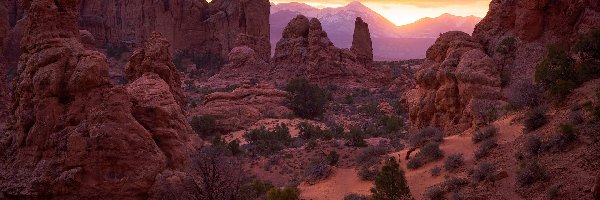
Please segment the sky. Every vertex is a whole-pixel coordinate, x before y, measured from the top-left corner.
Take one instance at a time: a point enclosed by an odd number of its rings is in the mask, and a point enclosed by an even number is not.
[[[488,6],[491,0],[358,0],[363,4],[385,17],[397,25],[403,25],[411,23],[425,17],[437,17],[445,13],[448,13],[459,16],[468,16],[472,15],[480,17],[484,17],[488,10]],[[276,4],[281,3],[298,2],[305,3],[314,7],[320,8],[329,7],[343,7],[354,0],[272,0],[270,1]]]

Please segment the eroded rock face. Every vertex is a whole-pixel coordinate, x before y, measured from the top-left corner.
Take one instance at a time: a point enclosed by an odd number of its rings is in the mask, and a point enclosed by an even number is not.
[[[113,87],[109,80],[107,59],[102,53],[85,50],[79,39],[80,33],[77,26],[79,1],[75,0],[31,0],[22,43],[23,54],[20,59],[14,94],[14,108],[15,128],[0,138],[0,162],[0,192],[18,198],[47,198],[70,199],[93,198],[126,199],[142,199],[152,197],[168,184],[155,181],[162,174],[178,171],[179,176],[185,176],[183,169],[192,150],[188,136],[191,131],[168,83],[158,75],[150,72],[144,74],[125,87]]]
[[[410,117],[412,124],[416,128],[421,128],[429,126],[439,127],[449,133],[459,133],[473,126],[483,124],[488,120],[488,111],[492,111],[502,103],[500,80],[500,70],[491,58],[484,53],[483,47],[473,38],[464,32],[449,32],[441,35],[436,42],[427,52],[427,59],[416,74],[417,84],[416,89],[411,90],[408,98]]]
[[[134,82],[145,74],[148,73],[152,73],[156,74],[170,86],[170,91],[174,96],[177,102],[182,106],[185,98],[181,86],[182,82],[173,62],[170,50],[170,43],[161,33],[153,32],[145,48],[136,50],[131,57],[125,68],[125,73],[127,78],[130,82]]]
[[[224,84],[235,84],[250,80],[262,80],[266,79],[270,69],[270,65],[266,62],[259,58],[254,50],[247,46],[240,46],[233,48],[229,55],[229,63],[224,66],[219,73],[209,79],[209,82],[216,82]]]
[[[369,27],[367,23],[362,20],[359,16],[356,20],[352,46],[351,48],[352,52],[356,54],[359,61],[365,64],[368,64],[373,61],[373,52],[372,41],[370,36]]]
[[[278,80],[286,80],[294,77],[299,78],[305,78],[314,82],[360,82],[369,79],[373,74],[368,71],[366,66],[358,60],[357,55],[348,49],[342,49],[336,48],[327,36],[327,34],[322,28],[320,21],[314,18],[310,20],[304,16],[300,15],[292,20],[284,30],[282,39],[277,44],[272,64],[273,66],[273,75]]]
[[[217,118],[217,128],[223,132],[228,132],[246,129],[261,119],[270,118],[274,118],[278,119],[283,118],[293,112],[285,106],[284,102],[287,96],[287,92],[276,89],[272,86],[265,84],[252,85],[247,83],[231,92],[219,92],[208,95],[204,104],[199,109],[201,115],[209,115]]]
[[[123,1],[111,0],[107,1],[87,0],[81,0],[81,16],[79,21],[82,29],[88,30],[97,38],[96,42],[98,46],[109,45],[140,45],[151,37],[152,32],[157,31],[163,33],[166,39],[172,42],[172,48],[177,51],[185,51],[200,56],[213,56],[226,61],[228,52],[234,47],[240,45],[247,45],[256,51],[263,60],[268,60],[270,56],[269,31],[269,11],[270,5],[268,0],[242,0],[238,1],[216,0],[209,3],[205,0],[173,0],[157,2],[153,0],[129,0]],[[240,34],[245,35],[243,39],[237,40]]]

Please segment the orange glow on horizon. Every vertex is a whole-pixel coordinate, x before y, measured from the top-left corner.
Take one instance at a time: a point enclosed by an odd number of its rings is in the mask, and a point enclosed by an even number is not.
[[[471,15],[484,18],[489,8],[489,4],[491,0],[361,0],[360,2],[371,9],[380,14],[396,25],[403,25],[412,23],[422,18],[429,17],[437,17],[445,13],[447,13],[458,16],[469,16]],[[271,0],[274,4],[296,2],[305,3],[317,8],[334,7],[342,7],[352,2],[352,0],[337,0],[329,1],[307,0]]]

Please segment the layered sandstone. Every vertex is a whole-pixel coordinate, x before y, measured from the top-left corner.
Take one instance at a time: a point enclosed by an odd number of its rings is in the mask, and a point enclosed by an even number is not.
[[[449,32],[441,35],[433,46],[428,49],[426,60],[416,74],[417,87],[410,92],[408,99],[410,119],[416,129],[431,126],[438,127],[450,133],[459,133],[471,127],[482,125],[489,121],[488,117],[494,109],[502,103],[500,80],[500,71],[493,59],[486,55],[482,46],[474,38],[463,32]]]
[[[288,94],[284,91],[279,90],[270,85],[264,84],[254,85],[247,83],[231,92],[219,92],[208,95],[204,103],[199,109],[199,114],[214,116],[217,120],[217,129],[222,132],[228,132],[240,130],[244,130],[252,125],[261,119],[272,118],[280,119],[292,113],[285,105],[285,100]]]
[[[163,33],[167,40],[172,41],[172,49],[201,57],[212,57],[209,59],[226,60],[230,50],[239,45],[246,45],[257,51],[261,59],[268,60],[270,56],[269,31],[269,9],[270,5],[268,0],[242,0],[238,1],[216,0],[209,3],[205,0],[198,1],[194,0],[173,0],[157,3],[152,0],[131,0],[121,1],[111,0],[107,1],[83,0],[80,5],[81,10],[80,23],[82,29],[89,30],[97,39],[95,43],[99,46],[138,46],[151,37],[152,32],[157,31]]]
[[[368,66],[361,62],[355,53],[348,49],[340,49],[334,46],[323,29],[319,20],[314,18],[310,20],[304,16],[300,15],[290,21],[290,22],[284,30],[282,39],[277,44],[272,64],[273,68],[273,76],[280,80],[286,80],[292,78],[304,78],[316,82],[359,82],[367,80],[373,75],[367,68]],[[356,49],[362,53],[364,49],[358,45]],[[357,44],[362,42],[356,41]]]
[[[112,86],[109,80],[107,59],[102,53],[86,50],[80,42],[80,33],[77,27],[79,0],[35,0],[30,2],[22,45],[23,53],[20,59],[14,94],[14,105],[15,129],[0,138],[0,168],[0,191],[5,195],[17,198],[31,199],[46,198],[71,199],[91,198],[116,199],[134,199],[155,198],[163,192],[185,187],[177,184],[176,177],[161,182],[161,177],[175,176],[183,180],[186,175],[183,171],[193,150],[190,141],[191,130],[171,88],[171,82],[148,69],[138,69],[146,72],[124,88]]]
[[[209,82],[213,83],[230,84],[235,84],[250,80],[264,80],[268,78],[267,76],[270,69],[269,64],[260,58],[258,56],[254,50],[247,46],[241,46],[233,48],[229,55],[229,63],[223,66],[219,73],[209,79]]]

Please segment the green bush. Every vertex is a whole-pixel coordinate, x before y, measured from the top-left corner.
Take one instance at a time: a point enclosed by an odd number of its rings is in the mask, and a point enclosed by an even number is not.
[[[566,47],[557,45],[550,45],[548,48],[548,52],[546,57],[536,68],[535,78],[537,82],[548,89],[549,89],[550,93],[561,98],[565,97],[577,86],[576,83],[575,61],[570,57]]]
[[[574,52],[580,57],[581,61],[576,67],[578,78],[580,83],[600,77],[600,28],[582,36],[573,47]]]
[[[430,143],[425,146],[421,148],[419,152],[407,163],[407,167],[410,169],[415,169],[420,167],[427,163],[438,160],[443,158],[443,153],[440,149],[439,147],[439,143]]]
[[[453,154],[449,156],[448,156],[445,162],[444,163],[444,167],[446,170],[447,171],[453,171],[464,165],[464,158],[463,154]]]
[[[293,141],[288,128],[285,124],[279,124],[273,130],[268,130],[264,127],[247,132],[243,137],[252,145],[256,153],[263,155],[269,155],[273,153],[277,152],[287,147],[292,145]]]
[[[445,199],[444,197],[445,193],[444,189],[440,186],[431,186],[426,189],[424,195],[428,200],[441,200]]]
[[[497,52],[502,54],[505,55],[512,53],[513,53],[516,47],[517,40],[513,37],[509,37],[505,38],[501,41],[496,50]]]
[[[361,165],[358,170],[357,174],[361,180],[366,181],[371,181],[375,180],[376,177],[379,172],[377,168],[373,166],[363,165]]]
[[[299,198],[299,192],[296,188],[286,187],[284,188],[273,188],[268,191],[266,200],[298,200]]]
[[[482,158],[487,156],[491,151],[491,150],[497,146],[497,142],[495,138],[491,138],[486,140],[481,144],[479,146],[475,151],[474,153],[474,157],[478,160]]]
[[[521,162],[516,174],[517,184],[518,182],[520,186],[525,186],[530,185],[536,182],[544,180],[547,178],[547,174],[545,169],[535,160],[526,160],[522,162]]]
[[[370,198],[368,196],[364,195],[360,195],[355,193],[350,193],[352,194],[345,195],[344,199],[342,200],[369,200]]]
[[[433,167],[430,171],[430,174],[434,177],[436,177],[440,175],[441,173],[441,168],[438,166]]]
[[[294,79],[289,81],[285,88],[290,94],[287,100],[287,103],[291,110],[293,110],[295,114],[303,118],[312,118],[321,117],[326,110],[326,106],[328,102],[328,95],[327,91],[323,90],[319,86],[311,84],[305,79]]]
[[[374,183],[375,187],[371,189],[372,195],[373,200],[389,200],[408,199],[412,199],[412,195],[410,193],[409,187],[404,175],[404,173],[399,167],[399,165],[395,158],[392,157],[387,160],[381,171],[377,176]]]
[[[444,133],[440,130],[436,128],[432,127],[429,127],[422,129],[418,132],[412,135],[409,139],[409,143],[410,143],[412,147],[420,147],[427,144],[427,143],[434,142],[441,142],[443,141]]]
[[[492,126],[488,126],[488,127],[478,130],[475,132],[472,138],[473,143],[476,144],[480,142],[496,136],[498,131],[496,127]]]
[[[351,128],[349,133],[347,134],[346,143],[347,146],[360,147],[364,147],[368,146],[367,142],[364,140],[365,136],[365,134],[361,129],[357,128]]]
[[[541,127],[547,123],[547,118],[545,112],[542,108],[534,108],[525,114],[524,124],[525,128],[526,131],[529,132],[534,131]]]
[[[273,184],[269,182],[265,182],[258,180],[252,180],[254,181],[244,184],[240,189],[239,195],[239,199],[264,199],[266,196],[267,192],[274,188]]]
[[[496,177],[496,167],[493,163],[483,162],[485,163],[481,163],[471,170],[470,175],[474,182],[478,183],[484,181],[494,182]]]
[[[387,116],[383,116],[380,120],[380,123],[384,130],[388,133],[394,133],[400,131],[404,126],[404,124],[401,118],[400,117],[395,115],[389,116],[385,115]]]
[[[190,124],[192,128],[200,137],[205,139],[207,138],[215,135],[217,130],[216,127],[216,120],[213,116],[207,115],[204,115],[200,116],[194,116],[191,121]]]
[[[333,166],[337,165],[340,156],[339,155],[336,151],[332,151],[326,156],[326,160],[327,160],[329,165]]]

